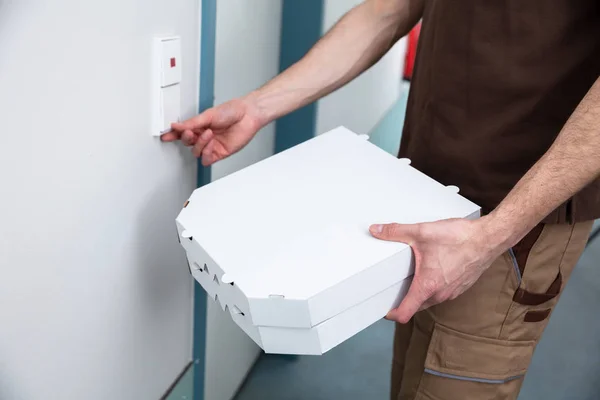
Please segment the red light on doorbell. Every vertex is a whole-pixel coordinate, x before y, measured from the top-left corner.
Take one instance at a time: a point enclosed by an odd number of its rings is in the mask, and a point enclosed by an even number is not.
[[[170,66],[171,68],[176,67],[176,58],[170,58]]]

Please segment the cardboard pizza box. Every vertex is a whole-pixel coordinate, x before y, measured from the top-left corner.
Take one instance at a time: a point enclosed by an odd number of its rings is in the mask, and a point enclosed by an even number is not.
[[[191,273],[207,292],[259,346],[269,353],[298,354],[322,354],[382,318],[391,309],[397,306],[407,290],[414,270],[412,250],[407,244],[377,240],[369,234],[368,227],[374,223],[417,223],[452,218],[478,218],[481,208],[458,194],[458,188],[444,186],[410,166],[410,160],[397,159],[369,142],[367,137],[339,127],[194,191],[176,221],[180,241],[187,254]]]

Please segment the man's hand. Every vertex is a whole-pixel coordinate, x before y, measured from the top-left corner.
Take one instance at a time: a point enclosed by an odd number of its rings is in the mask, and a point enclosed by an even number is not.
[[[167,142],[181,140],[184,145],[193,147],[192,152],[198,158],[202,157],[202,164],[208,166],[233,154],[242,149],[255,135],[263,125],[259,111],[249,99],[237,99],[209,109],[192,118],[180,123],[173,123],[171,131],[162,135],[161,140]]]
[[[372,235],[379,239],[406,243],[412,247],[415,259],[415,272],[412,283],[406,296],[397,308],[389,312],[386,318],[402,323],[407,323],[416,312],[447,300],[454,299],[471,287],[491,264],[504,250],[490,241],[482,219],[475,221],[460,219],[453,219],[436,222],[410,225],[391,224],[385,225],[373,225],[370,229]]]

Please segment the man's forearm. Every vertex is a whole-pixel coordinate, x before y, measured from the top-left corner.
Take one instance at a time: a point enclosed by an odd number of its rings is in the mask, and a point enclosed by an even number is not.
[[[546,153],[526,174],[504,200],[485,220],[491,235],[496,236],[499,245],[507,248],[513,245],[546,216],[600,175],[600,79],[598,79],[572,115],[551,147]]]
[[[302,59],[261,88],[247,96],[247,100],[251,101],[257,108],[264,124],[316,100],[337,89],[352,80],[379,60],[393,45],[397,40],[407,34],[422,16],[424,0],[368,0],[347,13]]]

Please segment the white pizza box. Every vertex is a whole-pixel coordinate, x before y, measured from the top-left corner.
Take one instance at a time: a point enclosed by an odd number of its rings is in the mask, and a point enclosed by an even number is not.
[[[186,251],[192,273],[209,295],[231,313],[235,322],[267,352],[294,354],[321,354],[381,318],[401,300],[400,291],[408,282],[414,268],[410,247],[402,243],[380,241],[371,237],[367,228],[374,223],[416,223],[457,217],[474,218],[479,217],[479,207],[459,195],[456,187],[446,187],[411,167],[408,160],[399,160],[345,128],[340,127],[196,190],[176,220],[180,240]]]
[[[297,328],[262,326],[256,326],[238,309],[233,309],[221,301],[216,293],[216,300],[224,311],[230,313],[231,317],[249,337],[253,340],[268,354],[321,355],[368,327],[382,318],[388,310],[397,307],[408,290],[412,278],[408,277],[366,300],[311,328]],[[195,279],[204,287],[211,287],[211,276],[198,269],[191,268],[191,272]]]

